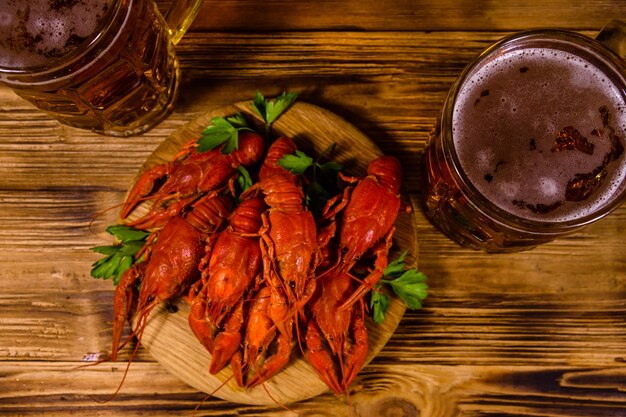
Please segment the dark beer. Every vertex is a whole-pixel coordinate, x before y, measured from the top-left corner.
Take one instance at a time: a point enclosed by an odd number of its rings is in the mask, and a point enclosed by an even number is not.
[[[626,126],[626,103],[623,74],[609,66],[595,54],[559,39],[551,42],[521,41],[487,56],[471,68],[457,88],[445,122],[435,134],[425,160],[429,187],[426,200],[430,215],[446,233],[461,243],[489,250],[504,250],[535,245],[552,239],[566,230],[587,222],[619,203],[626,190],[626,154],[623,149]]]
[[[167,26],[152,0],[49,0],[45,1],[15,0],[0,0],[0,76],[0,80],[11,87],[21,96],[66,124],[113,135],[125,136],[144,131],[162,119],[171,111],[178,87],[179,67],[168,32]]]

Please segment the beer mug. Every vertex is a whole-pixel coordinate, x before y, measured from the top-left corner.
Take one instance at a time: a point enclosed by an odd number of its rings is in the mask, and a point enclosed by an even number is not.
[[[450,238],[462,245],[491,252],[512,252],[530,248],[576,231],[610,213],[626,200],[626,23],[612,20],[594,40],[571,31],[541,30],[518,33],[497,42],[466,67],[451,89],[431,138],[424,160],[426,187],[424,195],[427,215]]]
[[[123,137],[141,133],[153,127],[170,114],[178,93],[180,74],[179,64],[174,48],[198,12],[202,0],[174,1],[164,19],[153,0],[0,0],[0,82],[10,87],[20,96],[65,124],[109,135]]]

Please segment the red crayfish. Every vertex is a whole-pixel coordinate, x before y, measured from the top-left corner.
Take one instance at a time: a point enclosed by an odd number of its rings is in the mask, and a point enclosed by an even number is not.
[[[186,145],[173,161],[152,167],[143,173],[132,188],[122,208],[120,215],[123,220],[130,214],[139,202],[148,199],[154,200],[149,212],[145,215],[126,224],[142,229],[162,226],[171,218],[179,214],[188,206],[201,196],[211,192],[216,192],[226,187],[233,188],[233,182],[239,166],[249,167],[261,160],[264,150],[264,139],[254,132],[240,132],[238,149],[229,154],[222,154],[219,147],[207,152],[198,152],[194,142]]]
[[[264,265],[263,269],[264,279],[272,289],[275,302],[270,306],[270,314],[281,333],[291,338],[295,315],[300,312],[314,289],[314,270],[319,258],[316,242],[316,225],[312,213],[304,206],[304,193],[297,177],[278,165],[278,161],[286,154],[294,152],[296,148],[291,138],[284,137],[275,141],[268,150],[268,154],[260,170],[259,181],[243,194],[241,198],[248,198],[262,194],[269,209],[263,214],[263,225],[260,231]]]
[[[261,216],[265,209],[265,205],[261,199],[249,199],[242,202],[229,217],[229,226],[218,234],[207,246],[207,255],[200,264],[199,270],[203,273],[197,286],[190,291],[191,307],[188,323],[196,336],[212,355],[210,372],[215,374],[225,366],[239,347],[244,319],[244,300],[247,294],[260,284],[262,271],[262,257],[259,241],[258,232],[261,226]]]
[[[329,222],[319,230],[318,241],[325,254],[325,269],[317,275],[317,289],[311,303],[305,340],[307,349],[305,356],[326,384],[337,394],[345,392],[365,362],[368,350],[367,331],[364,321],[364,296],[380,280],[387,265],[387,256],[392,243],[393,226],[401,205],[399,191],[401,180],[401,169],[399,161],[392,157],[380,157],[369,164],[366,178],[360,179],[342,176],[347,182],[357,185],[347,187],[343,193],[328,201],[323,211],[322,222]],[[374,263],[364,279],[356,278],[351,271],[367,252],[372,252],[375,257]],[[337,218],[341,213],[341,222],[337,238]]]
[[[153,199],[149,212],[128,224],[141,228],[163,228],[152,233],[141,254],[144,258],[125,272],[116,290],[112,359],[116,356],[125,322],[131,314],[137,283],[141,284],[134,317],[138,320],[135,333],[140,337],[150,311],[159,303],[186,292],[191,306],[189,326],[211,355],[210,373],[215,374],[229,363],[239,386],[254,387],[276,374],[289,362],[297,340],[306,358],[327,385],[337,394],[345,393],[364,363],[368,352],[368,335],[365,323],[365,296],[381,278],[388,261],[396,217],[401,207],[399,191],[402,175],[399,161],[392,157],[380,157],[369,163],[366,177],[356,178],[338,174],[347,184],[343,192],[328,201],[317,221],[306,206],[301,177],[290,173],[279,165],[281,158],[296,151],[294,141],[283,136],[271,145],[259,170],[257,182],[240,195],[238,207],[225,191],[234,189],[233,182],[239,166],[252,166],[262,158],[264,142],[256,133],[240,132],[238,150],[227,156],[216,150],[200,154],[193,145],[186,146],[173,161],[150,169],[143,174],[132,189],[120,214],[125,219],[142,199]]]
[[[141,335],[150,311],[160,303],[182,294],[191,285],[200,278],[199,263],[205,253],[204,248],[205,239],[218,228],[231,211],[233,206],[233,199],[225,194],[201,198],[185,216],[181,215],[171,218],[161,230],[153,232],[140,254],[144,260],[135,264],[123,274],[116,288],[114,299],[113,339],[112,360],[115,360],[124,326],[131,313],[137,282],[141,284],[134,315],[138,319],[135,334]]]

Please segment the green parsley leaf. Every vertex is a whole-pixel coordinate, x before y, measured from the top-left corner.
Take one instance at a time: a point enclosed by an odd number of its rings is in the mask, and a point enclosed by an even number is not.
[[[399,255],[400,256],[388,264],[384,271],[384,276],[393,277],[398,277],[402,274],[405,269],[405,265],[404,261],[408,252],[405,250]]]
[[[338,173],[343,169],[342,165],[335,161],[330,161],[320,165],[318,163],[318,165],[323,176],[336,178]]]
[[[242,166],[238,166],[237,170],[239,174],[236,180],[237,190],[237,196],[238,196],[252,186],[253,182],[251,177],[247,169]]]
[[[297,150],[296,149],[295,154],[288,154],[283,156],[278,162],[280,166],[288,170],[292,173],[298,175],[302,175],[309,167],[313,165],[313,159],[301,151]]]
[[[117,251],[117,247],[115,246],[100,246],[96,247],[90,248],[92,251],[103,254],[109,256],[114,255]]]
[[[335,161],[330,161],[320,165],[319,159],[315,160],[300,150],[296,150],[294,154],[284,155],[278,162],[279,165],[295,175],[304,175],[308,169],[312,167],[313,171],[312,177],[305,189],[305,204],[316,218],[322,212],[323,208],[330,196],[335,194],[337,190],[336,181],[338,172],[342,169],[341,165]],[[322,155],[335,148],[334,144],[322,153]]]
[[[292,93],[285,92],[281,93],[277,98],[270,100],[265,98],[261,92],[257,91],[252,103],[252,107],[268,126],[274,122],[297,98],[299,94],[291,92]]]
[[[370,303],[370,307],[373,312],[373,318],[376,323],[379,324],[383,323],[385,318],[384,314],[385,314],[388,308],[389,304],[389,298],[384,294],[380,292],[380,287],[377,287],[378,291],[376,289],[371,292]]]
[[[314,180],[305,187],[305,203],[315,218],[319,218],[321,214],[326,203],[330,197],[329,192],[318,182]]]
[[[422,307],[423,300],[427,298],[428,292],[428,287],[426,283],[427,278],[425,274],[419,272],[415,269],[407,269],[404,262],[408,251],[403,251],[396,259],[389,263],[384,272],[383,276],[390,279],[380,279],[378,286],[378,291],[372,289],[370,304],[372,308],[372,312],[375,322],[380,324],[384,319],[384,315],[387,309],[387,305],[379,301],[371,301],[381,299],[380,289],[382,285],[389,285],[396,295],[404,301],[409,309],[418,309]]]
[[[258,89],[252,101],[252,107],[261,118],[266,122],[267,122],[266,115],[266,101],[264,96]]]
[[[210,125],[203,130],[200,137],[197,142],[199,152],[205,152],[213,149],[223,144],[221,151],[224,155],[231,153],[238,148],[238,135],[241,130],[251,130],[243,116],[239,113],[234,115],[226,117],[215,117],[211,119]]]
[[[151,233],[131,227],[123,225],[112,225],[107,228],[106,232],[112,235],[117,239],[122,242],[137,240],[143,240]]]
[[[120,243],[113,245],[92,247],[92,251],[105,255],[105,256],[92,264],[91,276],[95,278],[108,279],[112,279],[114,285],[117,285],[123,273],[132,266],[133,263],[142,261],[140,259],[135,259],[135,257],[144,246],[150,233],[148,232],[123,225],[114,225],[109,227],[105,230],[115,237]]]
[[[141,250],[145,244],[144,239],[139,241],[129,241],[122,243],[117,252],[119,254],[125,256],[133,256]]]
[[[428,287],[425,282],[427,278],[424,274],[414,269],[411,269],[404,272],[399,278],[387,282],[390,284],[393,290],[407,305],[411,309],[418,309],[422,307],[422,301],[428,296]]]

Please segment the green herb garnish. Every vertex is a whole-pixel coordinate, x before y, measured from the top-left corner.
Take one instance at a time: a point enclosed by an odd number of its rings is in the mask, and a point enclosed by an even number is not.
[[[224,117],[216,117],[211,120],[211,124],[202,131],[200,137],[197,142],[199,152],[205,152],[222,145],[221,153],[225,154],[229,154],[238,148],[238,135],[240,131],[245,130],[252,131],[243,116],[239,113],[235,115]]]
[[[385,317],[384,315],[387,310],[390,302],[389,298],[381,292],[375,290],[371,291],[370,306],[372,309],[372,313],[374,321],[379,324],[385,321]]]
[[[292,92],[284,92],[274,99],[266,99],[260,91],[257,91],[252,104],[254,110],[259,114],[266,124],[272,124],[297,98],[299,94]]]
[[[251,177],[247,169],[241,165],[237,167],[238,174],[236,181],[236,194],[238,198],[242,193],[252,186],[253,182]]]
[[[252,107],[265,123],[266,129],[266,139],[268,139],[272,123],[286,110],[291,106],[298,96],[298,94],[293,92],[284,92],[274,99],[266,99],[261,92],[257,90],[257,92],[252,102]]]
[[[122,225],[114,225],[109,227],[105,230],[117,239],[121,243],[115,245],[92,247],[92,251],[105,255],[105,256],[94,263],[91,270],[91,276],[95,278],[112,279],[114,286],[118,284],[121,277],[124,272],[131,267],[135,260],[135,255],[143,248],[150,233],[145,231]]]
[[[303,152],[299,150],[295,150],[295,154],[288,154],[283,156],[278,162],[280,166],[288,170],[291,174],[302,175],[310,167],[314,164],[314,160]]]
[[[389,304],[389,299],[381,290],[383,285],[389,285],[395,293],[406,303],[408,308],[414,310],[422,307],[422,301],[428,296],[428,287],[426,283],[427,277],[423,273],[419,272],[415,269],[406,269],[404,260],[408,251],[404,251],[397,259],[389,263],[383,274],[388,279],[382,278],[371,293],[370,305],[375,323],[381,324],[384,320],[384,316]]]
[[[319,162],[320,158],[334,149],[335,143],[323,152],[317,160],[315,160],[303,152],[298,150],[293,154],[283,156],[278,162],[280,166],[286,169],[293,174],[302,175],[310,168],[312,169],[312,180],[305,187],[305,203],[316,217],[320,214],[323,208],[330,196],[337,191],[336,183],[337,175],[341,170],[343,166],[335,161],[329,161],[323,164]]]

